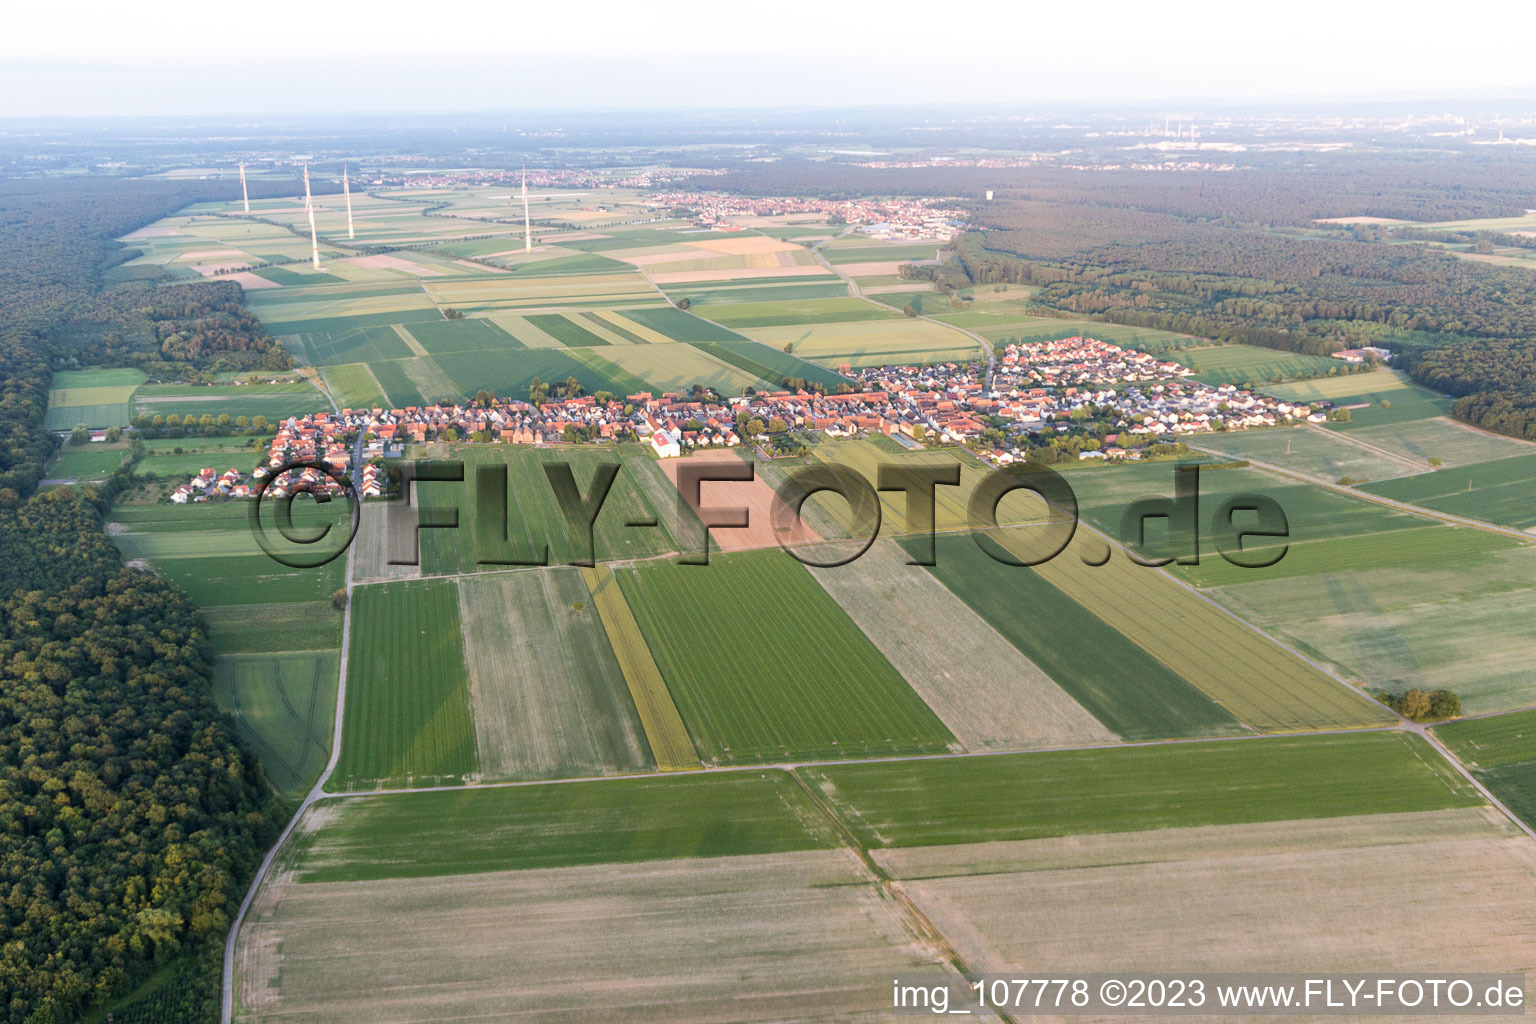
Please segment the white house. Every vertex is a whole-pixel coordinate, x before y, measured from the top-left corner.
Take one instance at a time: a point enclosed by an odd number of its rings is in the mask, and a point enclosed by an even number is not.
[[[661,428],[654,431],[650,441],[659,458],[681,457],[680,436],[679,432]]]

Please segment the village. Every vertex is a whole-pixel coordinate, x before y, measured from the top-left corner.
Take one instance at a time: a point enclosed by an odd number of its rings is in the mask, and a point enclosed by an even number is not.
[[[657,458],[675,458],[695,450],[749,445],[768,458],[774,437],[793,433],[838,438],[882,434],[913,450],[930,443],[963,445],[998,466],[1029,458],[1029,452],[1054,438],[1098,424],[1103,428],[1076,451],[1077,459],[1138,460],[1148,444],[1205,432],[1238,430],[1326,420],[1326,414],[1311,406],[1286,402],[1230,385],[1213,386],[1188,379],[1193,371],[1181,364],[1091,338],[1073,337],[1004,347],[992,369],[982,362],[839,369],[858,386],[839,394],[785,390],[725,398],[708,391],[586,395],[535,402],[481,396],[476,402],[321,412],[280,422],[262,463],[248,474],[206,468],[170,494],[172,503],[248,497],[262,489],[273,498],[300,491],[335,493],[341,486],[312,465],[322,462],[343,473],[351,467],[351,443],[360,437],[364,464],[357,482],[362,498],[381,497],[387,488],[381,460],[401,453],[403,445],[445,441],[534,445],[627,441],[648,444]],[[277,473],[285,464],[312,467]]]
[[[652,201],[658,206],[690,209],[695,212],[700,224],[707,226],[725,225],[734,218],[809,214],[838,218],[844,223],[861,226],[862,233],[887,241],[948,241],[965,229],[966,211],[942,205],[942,200],[886,199],[829,200],[799,197],[753,197],[697,192],[667,192],[656,195]]]

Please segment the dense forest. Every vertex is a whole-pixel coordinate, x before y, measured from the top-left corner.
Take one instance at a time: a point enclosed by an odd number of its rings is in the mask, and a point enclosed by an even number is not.
[[[125,319],[178,325],[148,344],[164,345],[172,336],[235,339],[260,337],[227,305],[232,293],[212,285],[204,302],[143,305],[144,294],[102,287],[103,273],[130,255],[111,239],[201,198],[228,198],[226,185],[91,180],[0,182],[0,550],[0,754],[0,1020],[9,1024],[66,1024],[88,1007],[129,991],[161,966],[178,971],[176,994],[158,1020],[210,1020],[217,1012],[219,949],[244,885],[286,813],[211,697],[211,657],[202,617],[183,595],[151,574],[126,567],[101,527],[107,505],[127,479],[123,471],[103,484],[32,494],[53,443],[42,427],[51,368],[83,359],[122,363],[132,351],[108,352],[103,331],[91,352],[92,329],[119,302]],[[220,350],[217,339],[211,347],[177,349],[175,355],[197,360]]]
[[[1183,223],[1164,215],[1098,209],[1080,220],[1081,208],[1009,203],[997,229],[966,234],[957,244],[955,264],[964,283],[1016,282],[1037,285],[1032,300],[1038,313],[1090,318],[1318,355],[1367,343],[1402,351],[1407,370],[1424,385],[1461,397],[1452,412],[1474,426],[1536,440],[1536,344],[1536,275],[1527,269],[1471,262],[1435,248],[1382,242],[1294,239],[1255,230]]]
[[[998,208],[1017,202],[1038,202],[1135,211],[1230,224],[1306,226],[1321,218],[1364,216],[1426,221],[1518,216],[1526,208],[1533,165],[1529,156],[1492,153],[1447,160],[1438,154],[1243,154],[1245,169],[1229,172],[1175,171],[1156,173],[1126,169],[1082,170],[1048,164],[1003,168],[944,166],[896,169],[861,167],[849,162],[786,159],[773,163],[741,166],[724,175],[690,179],[685,187],[768,196],[801,195],[850,199],[873,195],[955,196],[967,200],[986,221],[992,222],[980,202],[985,191],[993,190]],[[1149,154],[1131,159],[1162,159]]]

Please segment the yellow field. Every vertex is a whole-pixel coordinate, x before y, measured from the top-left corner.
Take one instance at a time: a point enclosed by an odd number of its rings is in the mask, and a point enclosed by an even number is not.
[[[1319,378],[1264,388],[1266,392],[1286,400],[1308,402],[1404,389],[1409,386],[1405,375],[1392,370],[1381,369],[1364,373]]]
[[[1389,724],[1395,719],[1384,708],[1305,661],[1157,569],[1132,563],[1123,549],[1115,548],[1107,563],[1095,567],[1084,563],[1084,557],[1101,558],[1109,542],[1081,526],[1069,550],[1034,568],[1046,580],[1082,604],[1243,721],[1263,731],[1287,731]],[[998,539],[1017,554],[1027,554],[1028,539],[1015,530],[1000,531]]]
[[[908,319],[884,319],[871,321],[743,328],[743,333],[776,349],[792,343],[794,354],[802,358],[825,363],[848,361],[855,365],[880,365],[896,362],[919,362],[953,358],[964,359],[981,357],[979,342],[955,329],[932,321]]]
[[[658,769],[665,771],[694,769],[700,767],[696,750],[629,607],[609,568],[600,567],[581,569],[633,699]]]
[[[673,339],[659,332],[617,312],[609,311],[600,311],[597,315],[603,319],[632,334],[644,339],[647,343],[658,344],[676,344]]]

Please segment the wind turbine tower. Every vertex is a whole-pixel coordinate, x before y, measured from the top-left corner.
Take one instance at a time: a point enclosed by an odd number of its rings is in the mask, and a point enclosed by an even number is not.
[[[240,178],[242,187],[244,210],[246,214],[250,214],[250,209],[247,185],[246,183],[245,166],[243,162],[239,165]]]
[[[352,209],[349,184],[348,171],[346,165],[344,165],[343,185],[346,204],[348,224],[348,237],[350,241],[355,239]]]
[[[527,188],[526,181],[526,167],[524,166],[522,172],[522,180],[521,193],[525,224],[525,252],[531,252],[531,231]]]
[[[307,163],[304,170],[305,194],[305,205],[311,233],[312,249],[312,266],[317,270],[321,269],[313,204],[311,196]]]

